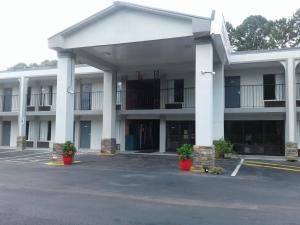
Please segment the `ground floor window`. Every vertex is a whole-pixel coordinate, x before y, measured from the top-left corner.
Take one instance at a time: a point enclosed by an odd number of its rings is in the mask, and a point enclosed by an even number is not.
[[[284,121],[225,121],[224,130],[225,135],[225,139],[230,140],[234,144],[234,148],[237,153],[241,154],[245,154],[278,155],[284,155],[284,142],[285,136]]]
[[[176,152],[176,149],[182,145],[183,144],[190,144],[194,145],[195,143],[195,121],[167,121],[167,132],[166,151],[169,152]]]

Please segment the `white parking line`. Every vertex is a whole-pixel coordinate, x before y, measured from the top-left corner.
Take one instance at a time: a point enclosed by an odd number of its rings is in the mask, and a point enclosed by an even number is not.
[[[241,159],[240,163],[236,166],[235,170],[232,172],[231,176],[233,176],[233,177],[237,175],[238,172],[244,161],[244,159]]]
[[[19,163],[39,161],[45,161],[50,159],[51,155],[48,153],[38,153],[40,154],[35,154],[21,155],[10,157],[6,157],[0,158],[0,162],[15,162]]]

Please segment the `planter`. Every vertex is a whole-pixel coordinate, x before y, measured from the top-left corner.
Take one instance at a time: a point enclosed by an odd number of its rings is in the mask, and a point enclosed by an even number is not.
[[[232,153],[225,153],[224,156],[225,159],[231,159],[232,157]]]
[[[71,165],[73,161],[73,157],[71,156],[63,156],[63,159],[64,165]]]
[[[192,163],[192,160],[190,159],[183,159],[185,160],[180,160],[180,169],[183,171],[189,171],[191,167]]]

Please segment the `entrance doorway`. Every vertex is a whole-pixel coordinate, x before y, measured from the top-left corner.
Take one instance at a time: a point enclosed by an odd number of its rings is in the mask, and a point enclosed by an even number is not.
[[[132,151],[137,150],[140,152],[145,152],[147,153],[154,152],[158,151],[159,147],[159,120],[127,120],[126,122],[127,130],[127,134],[125,140],[125,149],[129,151]]]
[[[11,125],[11,121],[3,121],[2,124],[2,146],[10,146],[10,141]]]
[[[166,151],[169,152],[176,152],[177,148],[184,144],[189,144],[194,145],[195,143],[195,121],[167,121],[167,142]]]
[[[91,121],[80,121],[80,148],[88,149],[90,148],[91,132]]]

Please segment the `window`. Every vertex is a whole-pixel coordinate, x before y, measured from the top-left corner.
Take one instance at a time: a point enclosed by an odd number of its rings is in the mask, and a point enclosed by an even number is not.
[[[51,141],[51,121],[48,121],[48,125],[47,138],[48,141]]]
[[[51,121],[47,121],[41,120],[39,123],[39,141],[51,141],[51,123],[52,125]]]
[[[174,102],[184,102],[184,80],[182,79],[177,79],[179,80],[174,80]]]
[[[49,105],[52,105],[52,100],[53,90],[53,86],[49,86]],[[50,122],[51,122],[51,121],[50,120]]]
[[[30,122],[28,121],[26,121],[26,140],[29,140],[29,128]]]
[[[275,75],[273,74],[267,74],[269,75],[264,75],[263,77],[264,93],[264,100],[274,100],[275,98]]]
[[[31,102],[31,87],[28,87],[27,90],[27,96],[26,103],[27,101],[27,106],[30,106]]]

